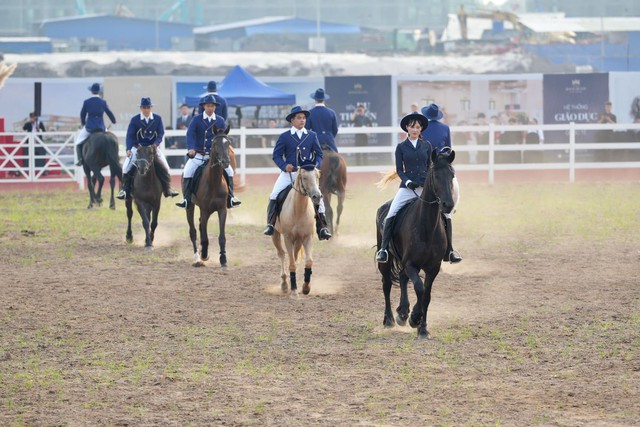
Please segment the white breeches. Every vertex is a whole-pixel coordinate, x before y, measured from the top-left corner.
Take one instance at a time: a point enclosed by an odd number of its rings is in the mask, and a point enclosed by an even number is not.
[[[137,159],[137,147],[131,147],[131,156],[125,158],[123,165],[123,173],[128,173]],[[159,148],[156,148],[156,155],[158,159],[168,172],[170,169],[168,163],[164,155]]]
[[[288,186],[294,183],[298,172],[287,172],[281,171],[274,185],[272,192],[270,196],[270,200],[276,200],[278,194]],[[318,210],[319,213],[325,213],[324,200],[321,198]]]
[[[209,154],[196,154],[193,158],[189,158],[186,163],[183,170],[183,178],[193,178],[194,175],[198,167],[202,166],[210,158]],[[225,168],[225,171],[229,177],[233,177],[234,173],[233,169],[230,164],[229,166]]]
[[[87,131],[85,127],[83,126],[78,132],[76,136],[75,143],[75,145],[79,145],[87,139],[91,134],[91,133]]]
[[[385,219],[395,216],[402,207],[412,200],[421,195],[423,187],[418,187],[415,192],[407,188],[400,188],[396,194],[390,206],[389,211]],[[452,196],[454,203],[454,207],[451,213],[445,213],[444,216],[450,219],[456,210],[459,200],[459,184],[457,179],[454,175],[452,182],[453,185]]]

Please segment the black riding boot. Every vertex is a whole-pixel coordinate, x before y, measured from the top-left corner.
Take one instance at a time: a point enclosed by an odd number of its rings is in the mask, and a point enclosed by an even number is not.
[[[232,208],[240,205],[241,201],[234,197],[234,185],[233,178],[232,176],[228,176],[228,175],[225,170],[223,173],[228,186],[228,193],[227,208]]]
[[[451,263],[457,263],[463,260],[462,259],[457,252],[453,249],[452,244],[452,223],[450,218],[445,218],[445,227],[447,239],[447,249],[443,259],[443,261],[447,261]]]
[[[78,160],[76,164],[78,166],[82,166],[83,162],[83,144],[79,144],[77,145],[76,146],[76,152]]]
[[[130,199],[132,196],[133,182],[135,175],[136,170],[133,166],[127,173],[123,174],[122,188],[116,197],[116,198],[121,200]]]
[[[185,209],[189,207],[191,203],[190,198],[191,200],[191,189],[190,187],[192,178],[183,178],[182,186],[183,196],[184,196],[183,200],[175,204],[179,207]]]
[[[327,225],[326,217],[324,213],[318,213],[319,206],[315,205],[314,206],[316,213],[315,217],[316,223],[316,230],[319,240],[329,240],[332,236],[329,231]]]
[[[277,201],[269,199],[269,202],[267,212],[267,225],[263,232],[263,234],[270,236],[274,234],[274,227],[276,219],[276,211]]]
[[[376,254],[376,261],[380,263],[387,263],[389,258],[387,249],[390,241],[392,237],[392,228],[391,224],[393,216],[385,219],[383,225],[382,240],[380,250]]]

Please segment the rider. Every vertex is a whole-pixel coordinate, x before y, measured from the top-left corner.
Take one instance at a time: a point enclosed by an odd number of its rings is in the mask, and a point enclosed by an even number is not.
[[[276,218],[276,201],[279,193],[293,183],[296,177],[299,163],[315,163],[317,169],[321,166],[323,154],[315,132],[305,128],[305,123],[310,113],[299,106],[295,106],[291,110],[290,114],[285,117],[293,126],[280,135],[273,150],[272,158],[281,171],[279,176],[275,183],[269,199],[267,218],[268,223],[262,234],[273,235]],[[319,206],[314,205],[316,213],[316,230],[320,240],[329,240],[332,236],[327,227],[324,202],[321,198]]]
[[[376,261],[380,263],[388,263],[388,245],[392,237],[392,225],[393,217],[399,212],[402,207],[414,199],[419,197],[422,192],[422,185],[426,179],[432,148],[428,141],[422,138],[421,133],[429,125],[426,117],[418,112],[408,114],[402,118],[400,126],[408,135],[404,141],[397,145],[395,152],[396,171],[401,180],[400,187],[391,204],[387,215],[384,221],[381,246],[376,255]]]
[[[429,125],[422,133],[422,137],[431,144],[433,150],[438,153],[452,149],[451,143],[450,130],[449,126],[439,121],[444,115],[437,105],[433,103],[420,109],[422,113],[429,121]],[[463,260],[456,251],[452,248],[452,213],[456,210],[454,205],[454,210],[449,213],[444,213],[446,234],[447,236],[447,250],[443,260],[453,263],[457,263]],[[456,204],[457,204],[459,193],[459,185],[456,177],[454,175],[453,182],[453,197]]]
[[[325,92],[323,88],[318,88],[315,93],[311,94],[311,98],[315,100],[316,104],[309,112],[309,118],[306,122],[305,127],[309,130],[313,130],[317,135],[320,146],[324,149],[326,148],[338,153],[338,151],[335,140],[338,132],[338,128],[337,119],[335,111],[325,105],[324,101],[330,97]]]
[[[113,124],[116,124],[115,116],[109,108],[106,101],[102,99],[99,95],[101,88],[99,83],[94,83],[88,88],[93,95],[84,101],[80,114],[81,124],[83,126],[77,134],[75,142],[78,161],[75,165],[81,166],[83,161],[82,150],[82,145],[90,135],[91,133],[99,131],[105,131],[105,126],[103,118],[105,112]]]
[[[183,183],[182,183],[184,199],[175,205],[181,208],[188,208],[191,203],[191,181],[198,167],[204,165],[209,158],[214,136],[214,127],[218,129],[226,129],[226,123],[224,119],[215,113],[216,108],[219,104],[213,94],[208,94],[202,98],[199,105],[203,110],[202,114],[195,116],[191,122],[187,130],[187,139],[188,159],[183,170]],[[233,193],[233,181],[234,171],[230,164],[224,171],[224,176],[228,186],[228,195],[227,208],[234,208],[242,203],[235,197]]]
[[[166,159],[158,146],[162,142],[164,135],[164,128],[161,116],[151,112],[153,105],[150,98],[142,97],[139,105],[141,113],[132,117],[128,126],[126,137],[126,157],[123,166],[123,188],[116,197],[122,200],[128,197],[130,198],[135,171],[133,167],[135,163],[138,146],[147,146],[156,145],[156,157],[170,174],[170,169]],[[179,193],[172,190],[169,182],[163,182],[163,192],[166,197],[176,197]]]

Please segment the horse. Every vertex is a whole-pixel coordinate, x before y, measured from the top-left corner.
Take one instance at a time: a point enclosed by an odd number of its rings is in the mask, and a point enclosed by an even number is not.
[[[439,153],[432,151],[429,168],[421,196],[403,208],[396,216],[393,237],[389,245],[389,263],[378,263],[378,268],[382,276],[383,289],[385,300],[385,310],[383,322],[384,327],[393,327],[395,323],[391,308],[390,295],[393,281],[400,284],[401,294],[400,304],[397,308],[398,317],[395,319],[400,326],[405,324],[408,317],[410,326],[417,329],[419,338],[429,338],[427,327],[427,312],[431,297],[432,285],[439,272],[447,247],[447,241],[443,213],[450,213],[454,207],[454,200],[452,195],[454,172],[451,164],[456,156],[454,151]],[[377,248],[381,246],[383,223],[392,201],[388,201],[378,209],[376,221],[377,229]],[[409,278],[413,283],[417,301],[409,317],[409,302],[407,294],[407,286]],[[419,275],[420,269],[426,274],[424,284]]]
[[[297,284],[296,273],[298,258],[303,247],[305,256],[303,293],[307,295],[310,291],[310,283],[313,262],[311,244],[315,230],[315,212],[314,205],[319,205],[322,195],[319,188],[319,174],[317,169],[309,170],[300,168],[291,189],[282,203],[279,216],[276,222],[272,240],[281,264],[281,289],[284,294],[290,290],[290,297],[297,297]],[[283,249],[281,235],[284,241],[289,262],[288,266],[290,282],[290,288],[287,282],[285,259],[285,250]]]
[[[128,225],[126,235],[126,242],[132,243],[133,239],[131,224],[133,214],[132,203],[134,200],[142,221],[143,228],[145,232],[145,249],[150,251],[153,247],[154,234],[157,226],[163,191],[162,181],[170,180],[170,175],[163,165],[159,164],[156,158],[156,144],[149,146],[139,146],[137,150],[136,159],[134,167],[138,170],[133,179],[132,195],[127,198],[125,203],[127,211]]]
[[[337,235],[344,202],[347,177],[347,167],[343,156],[331,150],[323,150],[323,161],[320,170],[320,188],[325,204],[327,224],[329,228],[330,233]],[[333,210],[331,206],[332,193],[337,196],[337,216],[334,229],[333,220]]]
[[[225,129],[214,128],[214,135],[211,148],[210,158],[207,164],[201,168],[201,175],[192,193],[192,199],[186,211],[190,237],[194,251],[193,266],[204,266],[204,262],[209,259],[208,249],[209,245],[207,226],[209,218],[214,212],[218,212],[219,228],[218,240],[220,251],[219,261],[223,269],[227,267],[225,228],[227,213],[227,206],[228,188],[222,172],[231,162],[229,154],[231,146],[228,135],[230,128],[229,126]],[[194,213],[196,204],[200,211],[199,225],[201,250],[199,255],[196,241],[197,234],[194,222]],[[191,184],[195,183],[195,177]]]
[[[94,205],[101,206],[102,202],[101,193],[104,182],[104,177],[101,172],[102,168],[109,166],[110,170],[110,177],[109,181],[111,189],[110,209],[115,209],[114,189],[116,176],[122,183],[122,168],[119,163],[119,146],[117,137],[112,132],[93,132],[83,144],[83,168],[87,181],[87,185],[89,189],[90,201],[87,209],[92,209]],[[95,189],[96,180],[98,184],[97,192]]]

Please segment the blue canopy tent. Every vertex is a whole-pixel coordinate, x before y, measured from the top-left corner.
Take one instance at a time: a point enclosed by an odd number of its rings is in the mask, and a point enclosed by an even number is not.
[[[218,85],[218,93],[225,98],[229,107],[257,106],[276,105],[292,105],[296,103],[296,99],[295,94],[288,93],[271,87],[263,83],[258,80],[239,65],[236,65],[229,73]],[[191,107],[194,107],[198,105],[202,96],[206,95],[206,92],[197,96],[185,96],[185,103]]]

